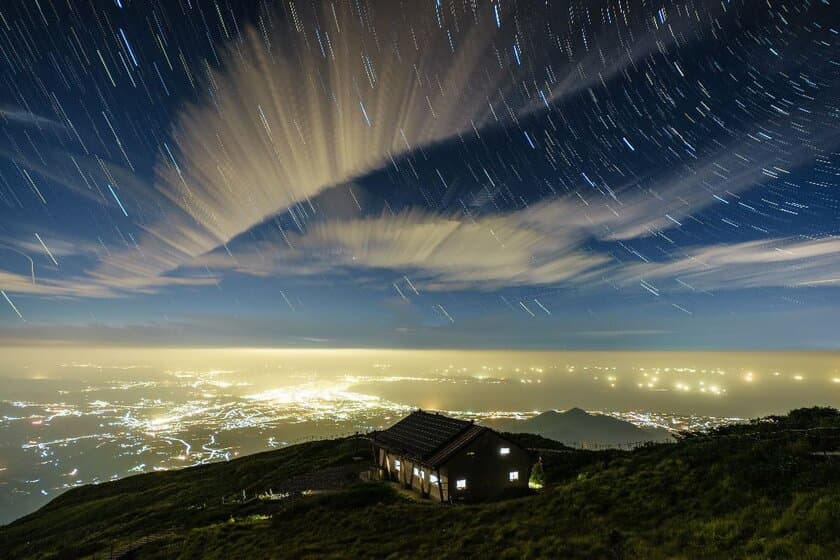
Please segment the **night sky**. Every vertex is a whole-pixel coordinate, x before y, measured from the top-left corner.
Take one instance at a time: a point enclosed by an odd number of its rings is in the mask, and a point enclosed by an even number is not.
[[[728,349],[840,349],[840,54],[837,4],[826,1],[765,2],[385,0],[285,1],[123,0],[8,0],[0,8],[0,345],[85,344],[189,346]]]

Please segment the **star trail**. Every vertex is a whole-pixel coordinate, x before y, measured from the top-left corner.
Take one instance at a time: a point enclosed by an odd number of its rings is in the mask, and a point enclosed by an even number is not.
[[[29,344],[68,340],[101,343],[140,344],[308,346],[723,348],[836,348],[840,257],[838,185],[838,30],[832,2],[513,2],[497,0],[236,2],[191,0],[167,1],[6,2],[0,9],[0,319],[0,340]]]

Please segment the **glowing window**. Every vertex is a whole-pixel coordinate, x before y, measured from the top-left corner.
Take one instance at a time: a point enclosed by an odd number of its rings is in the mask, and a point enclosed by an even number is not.
[[[399,460],[395,460],[394,463],[394,467],[395,471],[400,471],[401,463],[401,461]]]
[[[456,489],[461,490],[466,489],[467,485],[467,483],[466,479],[458,479],[456,482]]]
[[[500,450],[500,455],[509,455],[510,453],[510,448],[508,447],[501,447]]]
[[[419,476],[419,469],[415,467],[414,469],[413,467],[413,475],[415,476]]]
[[[430,481],[433,485],[434,484],[438,483],[439,480],[437,476],[433,474],[431,475],[430,476]]]
[[[425,479],[425,471],[420,471],[420,477],[421,479]]]
[[[510,471],[509,474],[509,481],[515,481],[519,480],[519,472],[517,471]]]

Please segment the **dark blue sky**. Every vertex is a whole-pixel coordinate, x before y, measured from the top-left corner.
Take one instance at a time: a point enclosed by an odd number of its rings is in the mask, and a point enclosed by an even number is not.
[[[840,196],[838,170],[840,79],[836,7],[828,2],[552,2],[333,2],[64,2],[6,2],[0,10],[0,341],[6,345],[39,343],[141,345],[717,349],[840,349]]]

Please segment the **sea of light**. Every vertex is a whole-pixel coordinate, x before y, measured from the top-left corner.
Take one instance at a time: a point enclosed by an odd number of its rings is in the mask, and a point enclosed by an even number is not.
[[[236,457],[309,439],[342,435],[384,427],[417,406],[477,420],[501,417],[525,418],[549,409],[581,408],[608,413],[640,425],[682,429],[704,429],[718,424],[815,405],[840,406],[840,353],[595,352],[465,351],[346,349],[229,349],[4,348],[0,372],[0,524],[35,510],[71,486]]]

